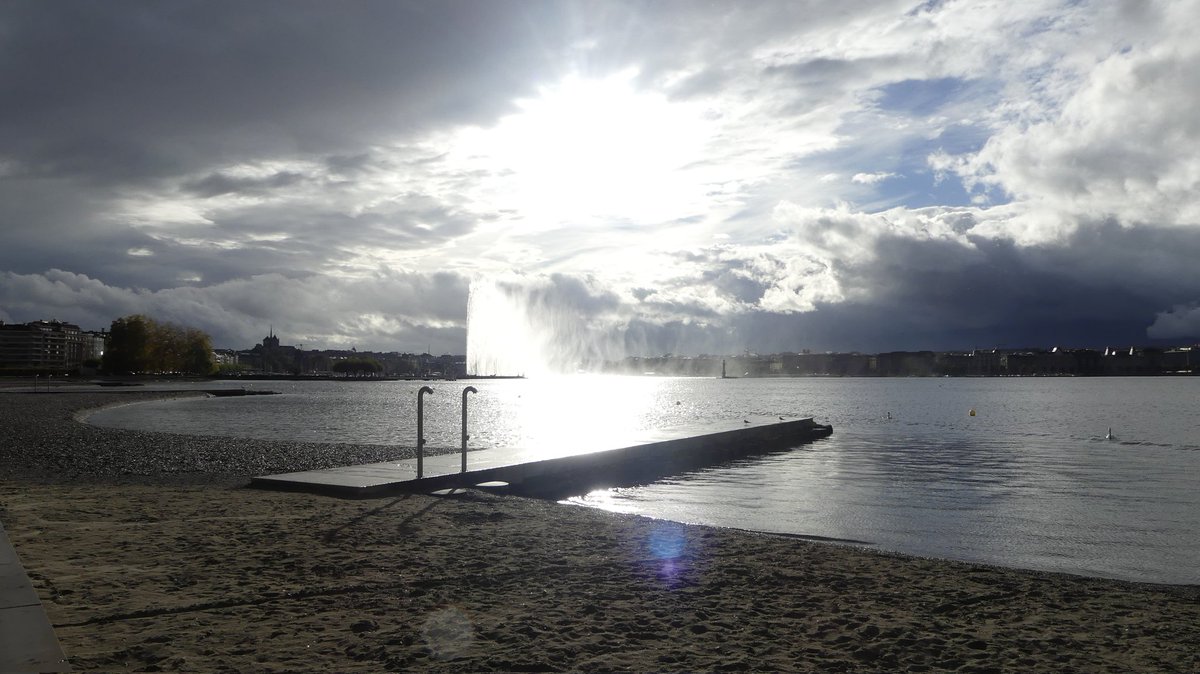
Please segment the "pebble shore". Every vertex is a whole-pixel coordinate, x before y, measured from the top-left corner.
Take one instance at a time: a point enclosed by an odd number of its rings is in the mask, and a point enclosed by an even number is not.
[[[414,457],[413,447],[270,441],[219,436],[200,436],[108,429],[79,422],[86,413],[104,407],[158,399],[203,396],[196,392],[161,392],[118,390],[81,393],[56,391],[29,393],[0,390],[0,479],[35,479],[41,482],[99,482],[165,484],[244,484],[249,476],[376,462]]]

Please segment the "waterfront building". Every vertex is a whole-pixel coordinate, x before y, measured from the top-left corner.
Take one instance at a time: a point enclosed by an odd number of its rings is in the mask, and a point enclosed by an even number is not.
[[[0,369],[12,371],[38,371],[62,373],[78,370],[86,361],[99,359],[103,356],[108,333],[84,331],[77,325],[56,320],[40,320],[22,324],[5,324],[0,321]]]

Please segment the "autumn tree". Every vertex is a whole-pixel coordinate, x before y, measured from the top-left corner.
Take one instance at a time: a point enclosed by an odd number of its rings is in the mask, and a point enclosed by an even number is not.
[[[111,323],[109,338],[102,359],[104,370],[113,373],[127,373],[148,371],[151,367],[152,320],[143,315],[138,314],[116,319]]]
[[[184,345],[180,370],[193,374],[209,375],[216,371],[216,366],[213,360],[213,352],[210,335],[195,328],[187,328],[184,332]]]
[[[136,372],[180,372],[196,375],[210,375],[216,370],[212,357],[211,338],[201,330],[170,323],[160,323],[140,314],[117,319],[111,324],[109,342],[105,351],[103,363],[106,371],[115,373]]]

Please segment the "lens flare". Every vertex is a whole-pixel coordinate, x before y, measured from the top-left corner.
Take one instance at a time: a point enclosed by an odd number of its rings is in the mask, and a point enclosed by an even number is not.
[[[647,542],[657,580],[668,588],[673,588],[684,584],[696,557],[696,550],[689,550],[689,543],[686,525],[664,521],[658,524]]]

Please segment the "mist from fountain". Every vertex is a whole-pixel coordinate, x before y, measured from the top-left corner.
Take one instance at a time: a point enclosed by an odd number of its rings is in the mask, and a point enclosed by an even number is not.
[[[562,278],[509,276],[502,278],[477,278],[472,281],[468,295],[467,328],[467,374],[482,376],[519,376],[534,377],[590,371],[604,361],[622,359],[625,353],[622,321],[614,316],[615,300],[591,295],[576,281],[564,282]]]

